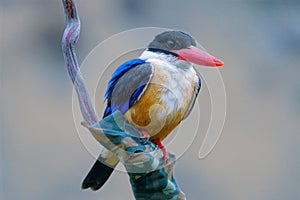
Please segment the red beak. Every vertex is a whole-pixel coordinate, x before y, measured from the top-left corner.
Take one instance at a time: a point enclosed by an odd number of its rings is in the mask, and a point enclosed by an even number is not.
[[[190,46],[188,47],[183,49],[170,51],[177,54],[179,59],[184,60],[197,64],[207,66],[212,66],[216,67],[225,65],[224,64],[221,60],[218,59],[204,51],[194,46]]]

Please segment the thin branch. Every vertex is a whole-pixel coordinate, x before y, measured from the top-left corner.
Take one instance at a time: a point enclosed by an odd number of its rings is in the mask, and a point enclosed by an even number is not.
[[[75,51],[75,45],[78,40],[80,32],[80,21],[76,9],[75,0],[62,0],[66,17],[67,25],[62,38],[62,48],[65,62],[71,79],[75,88],[78,98],[81,111],[84,119],[87,123],[92,124],[98,121],[93,107],[85,85],[84,80],[80,71]]]

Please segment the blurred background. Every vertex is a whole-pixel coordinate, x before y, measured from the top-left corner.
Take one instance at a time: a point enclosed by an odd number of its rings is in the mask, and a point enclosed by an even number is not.
[[[153,26],[184,30],[192,35],[211,53],[225,62],[225,66],[221,70],[226,89],[228,102],[226,123],[219,141],[210,155],[202,160],[197,159],[202,136],[200,131],[192,145],[178,161],[175,170],[176,178],[189,200],[231,200],[235,199],[252,200],[293,200],[300,199],[300,82],[299,78],[300,70],[300,2],[296,0],[189,0],[185,1],[171,0],[160,1],[130,0],[113,1],[105,0],[76,0],[82,24],[82,33],[76,49],[80,63],[98,43],[112,35],[132,28]],[[133,199],[127,175],[122,173],[115,173],[105,186],[99,192],[83,191],[79,188],[82,180],[94,162],[94,158],[88,153],[78,137],[72,116],[72,87],[62,56],[60,42],[65,26],[65,18],[61,1],[57,0],[48,1],[30,0],[25,1],[9,0],[1,0],[0,38],[1,90],[0,181],[0,199],[9,200],[41,199],[45,200],[60,199]],[[205,107],[201,100],[206,94],[204,84],[203,95],[199,97],[199,104]],[[192,123],[194,119],[190,117],[183,125]]]

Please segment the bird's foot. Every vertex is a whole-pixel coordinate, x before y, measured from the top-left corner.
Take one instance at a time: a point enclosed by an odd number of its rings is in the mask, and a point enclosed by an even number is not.
[[[150,136],[148,132],[144,130],[141,130],[143,137],[148,140],[150,139]]]
[[[160,138],[156,139],[156,143],[161,150],[162,150],[163,154],[164,160],[168,160],[169,156],[169,154],[166,148],[160,139],[158,139]]]

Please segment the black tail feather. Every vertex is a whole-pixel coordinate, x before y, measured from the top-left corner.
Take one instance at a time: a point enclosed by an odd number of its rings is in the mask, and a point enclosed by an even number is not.
[[[108,179],[112,173],[114,169],[108,166],[97,160],[93,166],[84,180],[82,184],[82,189],[85,189],[90,188],[95,191],[101,188],[105,183]]]

